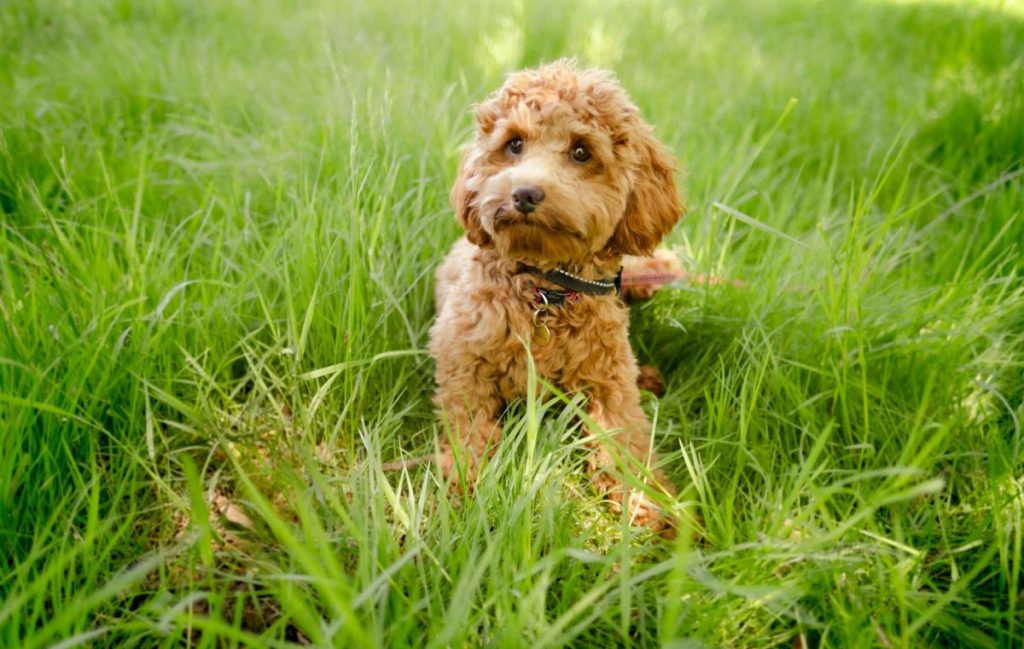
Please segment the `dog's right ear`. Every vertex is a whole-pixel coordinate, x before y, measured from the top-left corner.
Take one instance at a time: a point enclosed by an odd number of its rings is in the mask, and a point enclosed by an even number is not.
[[[472,172],[472,162],[475,158],[473,154],[474,147],[470,147],[463,154],[460,163],[459,172],[450,194],[450,201],[460,223],[466,232],[467,239],[472,243],[481,247],[489,245],[492,240],[483,227],[480,219],[479,210],[474,204],[476,193],[468,187],[468,182]]]
[[[460,161],[459,172],[450,194],[450,201],[462,226],[465,230],[469,241],[480,247],[492,245],[492,239],[482,225],[478,208],[475,204],[477,193],[470,179],[479,180],[475,175],[475,167],[483,154],[475,143],[465,149]],[[487,100],[481,103],[474,105],[473,109],[477,140],[492,133],[502,112],[501,99],[503,90],[499,90]]]

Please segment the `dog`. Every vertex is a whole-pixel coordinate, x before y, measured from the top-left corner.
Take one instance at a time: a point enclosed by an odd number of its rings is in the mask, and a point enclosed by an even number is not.
[[[671,497],[676,489],[659,468],[651,444],[650,423],[640,404],[637,363],[628,339],[628,310],[617,291],[624,257],[651,255],[686,210],[676,187],[676,164],[613,75],[600,69],[579,69],[572,60],[563,60],[512,74],[500,89],[475,108],[475,138],[464,154],[449,198],[466,235],[456,242],[436,272],[436,319],[430,331],[429,349],[436,363],[436,407],[448,433],[440,442],[439,465],[452,483],[459,472],[471,482],[480,464],[493,452],[501,433],[500,417],[507,403],[526,394],[529,352],[539,375],[568,393],[583,392],[587,398],[588,469],[594,484],[618,513],[626,505],[633,521],[670,537],[675,523],[648,494],[655,491]]]

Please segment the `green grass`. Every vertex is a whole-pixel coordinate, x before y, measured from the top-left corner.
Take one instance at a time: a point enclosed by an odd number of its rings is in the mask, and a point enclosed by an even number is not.
[[[625,2],[342,3],[13,0],[0,10],[0,646],[281,646],[307,640],[326,646],[1013,647],[1024,643],[1024,457],[1020,422],[1024,415],[1024,13],[1021,3],[815,2]],[[640,358],[663,369],[669,393],[648,403],[665,465],[705,522],[702,542],[660,543],[611,514],[585,482],[574,395],[512,407],[504,440],[472,498],[451,499],[431,466],[384,474],[380,463],[430,452],[438,432],[431,409],[432,363],[423,350],[432,314],[432,270],[459,232],[446,200],[460,145],[470,138],[469,106],[499,84],[505,72],[565,55],[613,69],[685,167],[691,212],[668,241],[691,270],[746,281],[746,287],[694,286],[663,293],[633,314],[633,339]]]

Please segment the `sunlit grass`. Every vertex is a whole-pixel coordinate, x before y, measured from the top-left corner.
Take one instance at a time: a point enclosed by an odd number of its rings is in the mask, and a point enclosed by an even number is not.
[[[443,7],[415,4],[97,2],[22,1],[0,9],[0,646],[401,646],[1019,646],[1021,621],[1024,262],[1024,28],[1017,3],[827,2],[489,3]],[[446,201],[460,147],[470,135],[469,107],[500,83],[505,71],[566,55],[613,68],[684,167],[690,214],[667,242],[691,271],[743,282],[679,287],[634,310],[633,340],[641,360],[661,367],[669,392],[647,402],[666,469],[682,488],[677,510],[700,515],[700,539],[660,542],[610,512],[584,478],[579,396],[555,394],[510,408],[503,442],[470,497],[453,497],[429,464],[385,472],[383,464],[430,454],[439,431],[430,404],[432,365],[424,347],[432,313],[432,271],[459,232]]]

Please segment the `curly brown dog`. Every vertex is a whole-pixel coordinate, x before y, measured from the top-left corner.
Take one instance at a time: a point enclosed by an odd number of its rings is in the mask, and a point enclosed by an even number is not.
[[[450,198],[466,235],[455,244],[437,272],[436,295],[438,314],[430,332],[430,350],[436,361],[436,403],[449,434],[441,446],[441,466],[450,480],[457,468],[470,477],[498,443],[504,404],[526,393],[528,347],[539,375],[568,392],[587,394],[591,454],[587,463],[595,485],[620,511],[628,496],[634,521],[671,535],[672,522],[644,491],[676,492],[661,470],[651,447],[650,424],[640,404],[637,363],[628,340],[628,310],[618,294],[618,279],[625,255],[650,255],[684,212],[675,184],[676,166],[618,82],[606,70],[578,70],[572,61],[562,61],[512,75],[500,90],[475,108],[476,137],[464,156]]]

